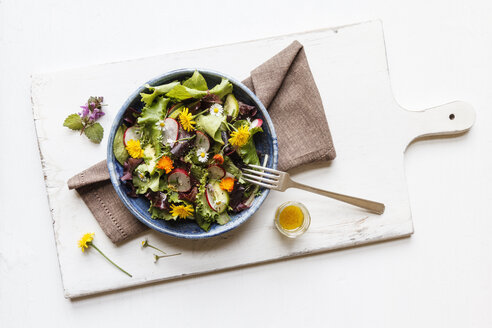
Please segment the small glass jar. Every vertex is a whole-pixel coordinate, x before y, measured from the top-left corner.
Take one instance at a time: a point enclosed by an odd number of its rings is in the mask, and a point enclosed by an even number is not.
[[[293,201],[288,201],[279,206],[276,211],[275,216],[274,222],[277,229],[284,235],[290,238],[295,238],[301,235],[309,228],[311,219],[308,211],[306,207],[301,203]],[[287,229],[281,225],[280,220],[280,215],[285,208],[290,206],[294,206],[300,209],[303,215],[302,222],[298,227],[291,229]]]

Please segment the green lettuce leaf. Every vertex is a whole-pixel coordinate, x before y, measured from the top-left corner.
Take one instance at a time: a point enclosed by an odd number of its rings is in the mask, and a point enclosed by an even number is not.
[[[201,75],[196,69],[191,78],[183,82],[183,86],[187,87],[191,89],[195,89],[197,90],[204,91],[208,90],[208,87],[206,81],[202,75]]]
[[[145,149],[150,144],[155,152],[155,157],[161,156],[162,150],[162,133],[160,129],[154,124],[149,125],[145,125],[141,127],[142,136],[140,141],[143,149]],[[145,157],[152,157],[154,156],[149,156],[149,152]]]
[[[195,177],[197,180],[201,180],[204,176],[208,175],[208,170],[197,165],[193,164],[192,163],[190,170],[190,172],[194,178]]]
[[[149,106],[145,106],[142,110],[141,114],[137,121],[139,125],[150,124],[154,124],[164,117],[165,110],[169,101],[169,98],[158,97],[156,102]]]
[[[207,94],[207,91],[205,91],[189,88],[185,86],[181,85],[176,85],[172,90],[167,93],[166,92],[166,97],[174,99],[178,101],[180,101],[192,98],[201,98]]]
[[[208,231],[212,223],[216,221],[219,215],[219,214],[210,208],[206,199],[204,192],[202,192],[201,188],[205,189],[205,186],[200,186],[198,194],[196,200],[195,214],[195,218],[197,223],[203,230]]]
[[[240,183],[244,183],[244,181],[242,178],[242,172],[232,161],[228,156],[224,156],[224,162],[222,165],[223,169],[227,172],[233,175]]]
[[[225,116],[205,115],[199,115],[196,119],[198,129],[204,131],[213,139],[220,144],[224,143],[220,136],[220,132],[218,133],[220,127],[222,123],[225,119]]]
[[[123,123],[118,129],[115,135],[113,145],[113,152],[117,161],[122,165],[124,164],[127,159],[128,159],[129,155],[126,149],[125,149],[123,137],[124,137],[124,132],[126,129],[126,127]]]
[[[174,217],[166,210],[162,210],[154,207],[150,207],[149,209],[149,213],[150,213],[152,218],[155,219],[162,219],[167,221],[172,220],[176,220],[177,218],[178,217]]]
[[[257,154],[255,145],[252,137],[250,137],[247,143],[243,146],[238,148],[237,152],[240,156],[245,164],[249,164],[260,165],[260,162]]]
[[[175,81],[170,83],[154,87],[147,85],[146,86],[150,91],[154,91],[151,94],[141,93],[140,94],[142,102],[144,102],[147,106],[151,106],[151,105],[156,97],[165,94],[174,88],[175,86],[181,84],[177,81]]]
[[[184,201],[180,199],[179,198],[179,193],[174,191],[170,191],[167,193],[168,197],[168,202],[177,204],[182,203],[184,203]]]
[[[216,222],[221,225],[223,225],[230,221],[230,217],[226,210],[223,213],[219,214],[219,215]]]
[[[138,175],[133,175],[133,179],[132,181],[134,185],[136,188],[136,193],[139,194],[144,194],[150,189],[153,191],[158,191],[159,189],[159,181],[160,175],[156,174],[151,177],[146,177],[142,180]],[[147,171],[146,164],[141,164],[140,166],[136,168],[137,173],[138,172],[145,172]]]
[[[262,127],[258,127],[249,130],[250,136],[247,143],[243,147],[238,148],[237,152],[243,160],[244,164],[249,164],[260,165],[259,159],[257,154],[256,149],[253,138],[253,134],[264,131],[260,128]],[[246,120],[239,120],[234,123],[234,127],[238,128],[243,125],[250,126],[250,122]]]
[[[215,94],[216,95],[220,98],[222,98],[233,91],[233,85],[226,79],[222,78],[221,83],[213,87],[210,91],[211,94]]]

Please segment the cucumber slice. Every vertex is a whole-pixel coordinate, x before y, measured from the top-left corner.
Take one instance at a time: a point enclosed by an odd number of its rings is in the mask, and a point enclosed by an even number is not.
[[[177,105],[176,108],[172,110],[172,111],[169,115],[168,117],[173,119],[177,119],[179,115],[182,111],[183,108],[185,108],[181,105],[178,107]]]
[[[220,214],[224,212],[227,208],[229,203],[229,194],[225,191],[221,189],[218,181],[211,181],[206,187],[206,198],[209,205],[212,209]]]
[[[197,148],[198,149],[203,149],[206,153],[210,148],[210,141],[208,137],[202,132],[197,130],[196,133],[195,145]]]
[[[232,116],[233,120],[234,118],[235,120],[238,115],[239,111],[239,106],[238,102],[233,94],[229,94],[226,99],[224,105],[224,111],[227,116]]]

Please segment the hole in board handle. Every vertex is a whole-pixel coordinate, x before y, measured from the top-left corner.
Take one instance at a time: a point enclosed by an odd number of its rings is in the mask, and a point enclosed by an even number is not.
[[[450,114],[449,117],[450,120],[454,120],[455,119],[455,115],[454,114]]]

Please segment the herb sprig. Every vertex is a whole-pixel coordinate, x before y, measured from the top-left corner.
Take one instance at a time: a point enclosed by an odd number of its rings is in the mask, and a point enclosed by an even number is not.
[[[80,134],[85,134],[88,138],[91,141],[99,144],[103,138],[104,130],[100,123],[95,122],[102,116],[106,114],[102,111],[103,102],[103,97],[90,97],[85,105],[79,107],[83,110],[79,113],[70,114],[64,121],[63,126],[67,127],[73,130],[80,131]]]

